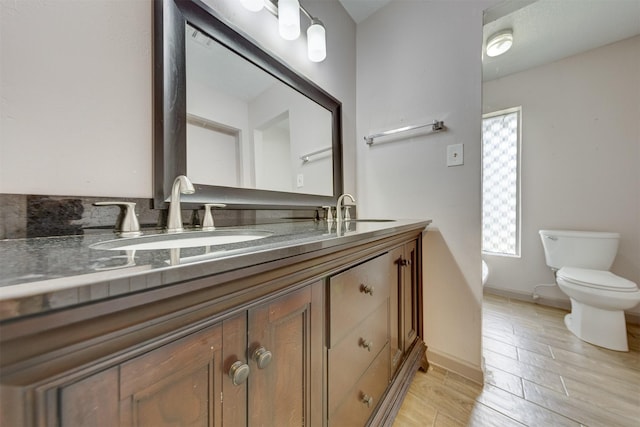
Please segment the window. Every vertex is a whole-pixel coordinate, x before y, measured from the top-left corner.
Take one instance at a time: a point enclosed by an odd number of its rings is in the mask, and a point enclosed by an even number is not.
[[[520,252],[520,135],[521,107],[510,109],[483,115],[482,152],[482,246],[483,252],[496,255],[519,256]]]

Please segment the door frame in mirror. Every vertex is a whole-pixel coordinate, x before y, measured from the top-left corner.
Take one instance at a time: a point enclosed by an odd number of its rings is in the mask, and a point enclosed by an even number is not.
[[[186,71],[185,26],[187,22],[201,30],[229,49],[331,112],[332,129],[333,191],[332,196],[217,186],[194,183],[196,190],[194,194],[181,196],[184,203],[193,205],[213,202],[222,203],[235,208],[271,209],[278,208],[289,209],[317,207],[335,203],[343,188],[341,103],[313,82],[296,72],[280,60],[270,55],[248,36],[233,28],[220,17],[217,12],[198,0],[154,0],[154,158],[153,165],[154,209],[166,208],[175,176],[186,174],[187,167],[186,138]]]

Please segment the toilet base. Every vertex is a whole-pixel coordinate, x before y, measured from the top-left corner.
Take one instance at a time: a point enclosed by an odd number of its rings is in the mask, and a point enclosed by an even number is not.
[[[565,324],[570,331],[579,338],[587,342],[598,346],[617,351],[628,351],[626,323],[623,310],[606,310],[580,303],[571,298],[572,312],[566,315],[564,319]]]

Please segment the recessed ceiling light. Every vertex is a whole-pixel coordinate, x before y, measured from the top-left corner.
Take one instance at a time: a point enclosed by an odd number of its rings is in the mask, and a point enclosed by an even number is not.
[[[486,48],[486,52],[489,57],[494,57],[503,54],[508,51],[511,47],[513,43],[513,33],[511,29],[508,29],[497,32],[488,38]]]

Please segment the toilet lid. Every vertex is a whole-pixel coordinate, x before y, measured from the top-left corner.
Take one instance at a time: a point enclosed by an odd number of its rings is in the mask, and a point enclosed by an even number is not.
[[[557,277],[567,280],[576,284],[598,289],[603,289],[624,292],[632,292],[638,289],[635,283],[614,274],[608,271],[587,269],[570,267],[562,267],[557,273]]]

